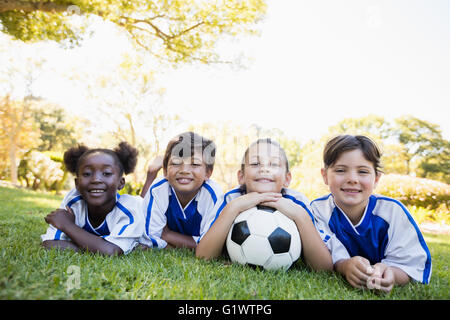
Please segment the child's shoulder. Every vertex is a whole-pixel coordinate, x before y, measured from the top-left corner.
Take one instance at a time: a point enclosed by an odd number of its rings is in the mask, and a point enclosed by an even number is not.
[[[223,192],[222,193],[222,188],[216,181],[209,179],[208,179],[203,183],[203,187],[207,189],[209,192],[213,192],[217,194],[217,196],[220,196]]]
[[[373,213],[381,217],[386,220],[394,217],[398,217],[402,216],[406,218],[411,219],[410,214],[408,210],[399,200],[389,197],[377,194],[374,194],[370,197],[375,200],[376,200],[376,204],[374,206]]]
[[[76,188],[73,188],[66,194],[63,200],[62,205],[63,207],[68,206],[70,207],[75,203],[83,200],[81,196],[81,195]]]
[[[335,205],[332,194],[330,192],[330,194],[314,199],[310,204],[311,207],[315,213],[316,214],[321,216],[325,218],[330,216],[333,211],[335,207]]]
[[[292,199],[292,198],[298,201],[300,201],[308,205],[309,205],[309,201],[307,197],[302,193],[296,190],[287,188],[283,188],[283,190],[282,192],[284,196]]]
[[[143,201],[143,198],[139,196],[135,195],[125,194],[121,194],[123,195],[118,195],[118,202],[124,204],[136,204],[141,205]]]
[[[402,209],[406,207],[398,200],[397,199],[382,195],[378,194],[372,194],[371,197],[376,199],[378,204],[379,203],[387,206],[402,208]]]
[[[236,198],[244,194],[244,192],[240,186],[238,186],[226,192],[223,196],[223,197],[226,202],[227,203]]]

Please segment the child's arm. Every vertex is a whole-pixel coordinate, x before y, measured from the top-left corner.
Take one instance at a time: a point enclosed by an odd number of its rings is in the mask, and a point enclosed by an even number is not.
[[[163,161],[163,157],[161,156],[157,156],[149,166],[147,170],[147,175],[146,179],[140,195],[143,199],[149,188],[155,179],[158,173],[158,172],[162,167]]]
[[[281,198],[276,201],[261,203],[264,205],[271,206],[284,214],[295,222],[300,234],[302,245],[302,250],[305,261],[311,268],[317,271],[322,270],[332,270],[333,268],[332,258],[328,249],[322,240],[309,215],[304,208],[290,200],[285,198]]]
[[[42,242],[42,246],[46,248],[47,249],[55,248],[63,250],[68,249],[74,250],[74,251],[78,252],[79,250],[78,246],[75,245],[72,241],[64,240],[46,240]]]
[[[275,193],[259,193],[253,192],[236,198],[227,204],[217,219],[198,244],[196,248],[196,257],[208,259],[218,257],[221,255],[228,233],[235,219],[240,213],[265,201],[275,201],[281,197],[281,194]]]
[[[166,228],[165,226],[161,235],[161,239],[167,242],[169,246],[166,247],[170,248],[172,247],[179,248],[185,247],[191,249],[195,249],[197,245],[197,244],[192,237],[192,236],[182,234],[171,230],[166,226]]]
[[[61,209],[55,210],[45,217],[45,221],[66,234],[73,242],[79,248],[95,253],[102,253],[108,255],[118,255],[123,253],[121,248],[107,241],[100,237],[90,233],[79,227],[75,223],[75,216],[73,212],[70,208],[66,207],[67,210]]]

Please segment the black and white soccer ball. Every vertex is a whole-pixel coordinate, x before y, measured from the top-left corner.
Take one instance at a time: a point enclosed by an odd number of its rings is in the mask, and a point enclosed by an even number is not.
[[[260,266],[267,270],[276,270],[281,269],[286,270],[300,257],[301,249],[301,242],[299,232],[295,223],[285,215],[271,207],[258,206],[247,210],[238,215],[233,224],[227,236],[226,245],[228,253],[232,261],[242,264],[246,264]]]

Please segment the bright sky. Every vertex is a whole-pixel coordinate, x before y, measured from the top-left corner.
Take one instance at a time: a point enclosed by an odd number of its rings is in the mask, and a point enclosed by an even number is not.
[[[202,67],[187,66],[166,73],[160,79],[160,85],[167,89],[162,107],[177,113],[191,123],[211,122],[227,120],[246,125],[254,123],[267,128],[279,128],[289,135],[304,140],[319,138],[332,125],[345,118],[376,114],[390,119],[409,114],[440,125],[446,139],[450,138],[450,0],[398,0],[394,1],[362,0],[335,1],[331,0],[269,0],[267,17],[261,24],[262,36],[241,42],[222,46],[228,50],[235,48],[254,60],[247,69],[233,70],[214,66]],[[99,69],[102,65],[106,66],[124,47],[117,37],[106,28],[96,30],[96,36],[82,47],[66,53],[55,64],[61,73],[70,68]],[[70,101],[73,109],[83,93],[71,83],[53,76],[40,89],[41,93],[55,101]]]
[[[213,69],[199,71],[192,68],[186,68],[171,75],[166,102],[168,106],[186,108],[185,116],[202,121],[206,119],[231,119],[245,124],[256,123],[265,127],[276,127],[299,139],[317,138],[326,132],[328,127],[345,118],[376,114],[390,119],[402,115],[409,114],[440,125],[446,139],[450,137],[450,1],[325,1],[271,0],[269,4],[267,18],[262,27],[262,36],[244,45],[246,54],[253,57],[254,62],[247,70],[236,72],[217,72]]]

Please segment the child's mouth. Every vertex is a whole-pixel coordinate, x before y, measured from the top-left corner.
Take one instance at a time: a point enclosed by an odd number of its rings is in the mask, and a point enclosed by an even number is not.
[[[192,180],[193,179],[185,178],[181,178],[177,179],[177,182],[181,184],[189,184]]]
[[[266,178],[263,178],[255,180],[260,183],[269,183],[273,182],[273,180]]]
[[[346,193],[350,193],[355,194],[362,192],[361,190],[357,189],[342,189],[340,190]]]
[[[88,193],[96,194],[100,194],[105,192],[105,190],[99,189],[93,189],[88,191],[90,192]]]

